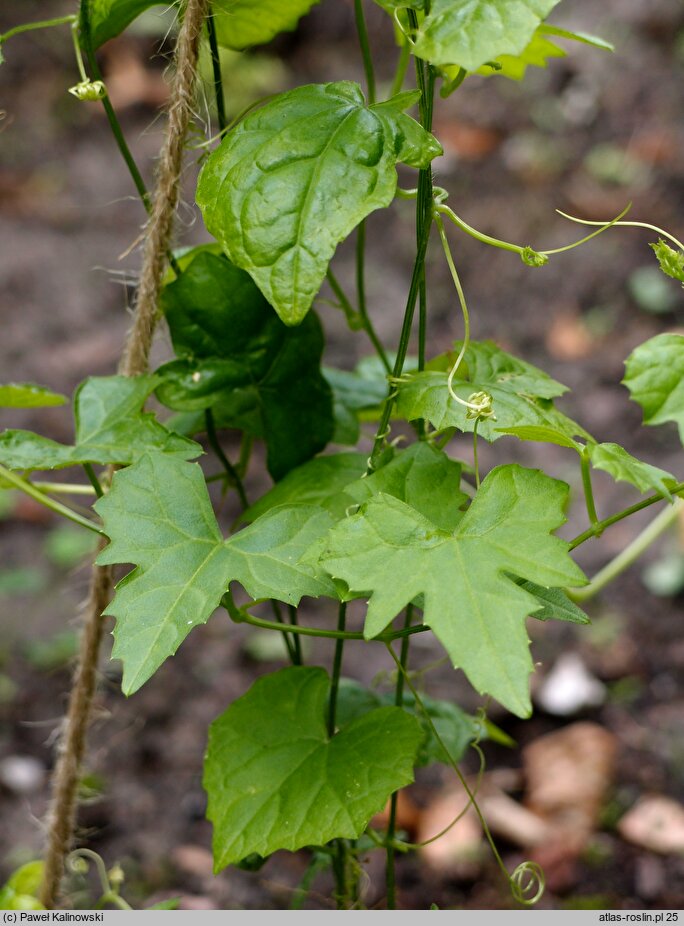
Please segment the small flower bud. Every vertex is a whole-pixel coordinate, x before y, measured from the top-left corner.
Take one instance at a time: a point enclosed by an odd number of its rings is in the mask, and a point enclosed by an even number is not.
[[[491,395],[482,391],[470,395],[468,401],[468,409],[466,413],[466,418],[470,420],[490,418],[496,420],[493,411],[493,399]]]
[[[520,256],[522,260],[527,266],[536,267],[544,266],[548,261],[548,256],[535,251],[535,250],[528,246],[523,249]]]
[[[103,98],[107,95],[107,91],[104,82],[99,80],[95,81],[85,80],[69,88],[68,92],[75,96],[80,101],[95,101]]]

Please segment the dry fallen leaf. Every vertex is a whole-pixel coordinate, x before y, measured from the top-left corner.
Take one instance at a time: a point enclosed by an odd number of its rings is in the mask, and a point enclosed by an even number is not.
[[[566,361],[583,359],[590,355],[596,346],[596,342],[580,315],[576,312],[568,311],[556,315],[546,335],[546,345],[550,353],[555,359]]]
[[[623,838],[641,847],[663,854],[684,854],[684,806],[671,798],[657,795],[648,795],[641,798],[619,821],[618,830]]]

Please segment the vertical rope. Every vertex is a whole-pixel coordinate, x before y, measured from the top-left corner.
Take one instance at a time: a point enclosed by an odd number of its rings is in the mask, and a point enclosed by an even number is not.
[[[191,113],[201,31],[209,0],[187,0],[185,15],[181,25],[175,53],[176,68],[171,87],[167,131],[158,166],[156,187],[145,240],[140,281],[135,304],[133,324],[129,332],[119,369],[122,374],[131,376],[146,372],[157,314],[157,309],[178,198],[184,144]],[[102,614],[110,599],[112,579],[111,568],[94,565],[85,610],[78,660],[59,746],[48,818],[48,832],[44,874],[40,900],[47,909],[53,909],[57,901],[67,855],[72,845],[76,816],[78,786],[95,686],[98,657],[104,626]]]

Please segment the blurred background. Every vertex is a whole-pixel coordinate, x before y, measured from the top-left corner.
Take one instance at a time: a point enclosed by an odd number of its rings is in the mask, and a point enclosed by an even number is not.
[[[589,605],[592,626],[529,624],[538,671],[534,678],[535,716],[524,723],[491,704],[490,716],[518,745],[487,744],[482,806],[510,869],[527,857],[543,863],[549,886],[542,907],[684,907],[684,523]],[[434,165],[436,182],[450,191],[450,204],[466,221],[487,233],[539,249],[561,246],[581,235],[554,211],[607,221],[632,202],[631,217],[684,235],[684,6],[677,0],[564,0],[551,18],[556,25],[597,34],[616,45],[613,54],[576,44],[545,70],[530,68],[523,82],[471,76],[453,96],[436,104],[434,131],[446,152]],[[66,92],[78,79],[68,27],[19,35],[6,45],[0,75],[0,376],[2,382],[35,381],[67,395],[87,376],[114,373],[131,314],[144,213],[98,103],[80,103]],[[280,639],[271,646],[218,617],[192,634],[178,654],[129,702],[120,695],[118,664],[104,660],[78,825],[85,843],[127,874],[123,893],[136,907],[178,895],[184,908],[280,908],[302,900],[295,890],[307,866],[306,854],[279,853],[258,872],[232,871],[213,877],[201,771],[207,724],[261,672],[285,663]],[[643,340],[682,327],[682,290],[659,272],[645,230],[616,229],[534,271],[509,254],[448,231],[471,310],[474,339],[491,338],[572,388],[559,406],[602,441],[616,441],[641,458],[683,477],[682,450],[674,427],[640,428],[641,412],[621,385],[626,355]],[[24,497],[4,490],[0,497],[0,879],[40,852],[53,748],[67,695],[91,540]],[[363,78],[351,0],[322,0],[292,33],[247,54],[223,53],[226,96],[233,115],[258,98],[304,83]],[[164,125],[165,75],[173,42],[173,8],[149,11],[99,55],[107,86],[138,165],[150,185]],[[400,902],[407,907],[501,908],[515,905],[474,820],[468,816],[446,838],[400,860]],[[368,300],[380,337],[390,349],[398,339],[414,246],[413,205],[399,202],[368,220]],[[403,802],[400,824],[412,839],[423,840],[448,824],[464,801],[451,773],[434,768],[422,774]],[[185,245],[207,240],[192,197],[203,138],[216,131],[205,48],[196,130],[191,136],[176,242]],[[429,355],[444,351],[461,333],[460,315],[438,241],[429,250]],[[580,471],[567,449],[524,445],[510,438],[480,449],[483,468],[513,458],[565,479],[581,502]],[[342,314],[321,299],[318,308],[330,339],[325,362],[350,370],[368,350],[362,335],[348,335]],[[620,551],[652,517],[652,511],[618,524],[577,554],[590,576]],[[3,427],[29,427],[62,442],[72,442],[70,406],[21,412],[2,409]],[[381,92],[389,87],[397,55],[390,22],[377,6],[365,4]],[[20,23],[74,12],[66,0],[4,0],[0,8],[0,33]],[[473,708],[479,703],[460,676],[442,665],[422,678],[426,691]],[[598,472],[594,479],[600,517],[639,500],[634,491]],[[367,682],[387,680],[389,665],[348,649],[348,670]],[[369,858],[366,902],[371,907],[383,894],[380,853]],[[353,245],[339,248],[334,268],[350,293],[353,289]],[[563,535],[571,537],[586,527],[582,504],[574,504]],[[68,895],[73,906],[88,905],[88,884],[74,879]],[[415,665],[441,658],[441,650],[416,642]],[[328,883],[322,874],[305,906],[324,905]],[[154,364],[171,355],[163,330],[155,347]],[[452,444],[453,454],[470,460],[470,441]],[[262,475],[246,483],[253,496],[264,489]],[[311,659],[330,659],[323,647]]]

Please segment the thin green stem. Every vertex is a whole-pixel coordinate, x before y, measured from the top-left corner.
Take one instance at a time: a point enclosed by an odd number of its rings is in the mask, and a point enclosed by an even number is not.
[[[575,537],[569,543],[569,550],[571,551],[590,539],[600,535],[605,529],[622,520],[656,503],[664,500],[662,494],[655,494],[599,522]],[[684,493],[684,481],[674,486],[670,491],[673,496],[678,496]]]
[[[404,40],[401,47],[396,69],[390,90],[390,98],[401,92],[405,79],[411,55],[411,49],[408,41]]]
[[[84,463],[83,466],[85,472],[98,498],[103,497],[104,493],[101,484],[94,471],[92,464],[88,463]]]
[[[564,218],[582,225],[610,227],[614,225],[620,227],[635,227],[647,229],[656,232],[669,240],[684,251],[684,244],[678,239],[668,232],[654,225],[648,223],[633,221],[621,221],[619,218],[608,223],[580,219],[565,213],[560,210],[555,210]],[[621,214],[624,215],[627,209]]]
[[[71,32],[75,56],[80,77],[82,82],[88,82],[88,77],[85,68],[78,36],[78,26],[76,21],[74,21]]]
[[[356,279],[358,312],[362,325],[387,373],[391,373],[391,367],[387,355],[368,314],[365,287],[365,242],[366,238],[365,229],[365,221],[361,221],[357,229],[356,242]]]
[[[631,202],[621,213],[612,220],[593,232],[585,236],[577,241],[565,246],[540,252],[545,256],[565,252],[585,243],[616,225],[621,224],[620,219],[628,212],[631,207]],[[559,213],[567,218],[571,219],[573,218],[563,213]]]
[[[0,464],[0,479],[10,483],[12,487],[21,491],[45,507],[83,527],[104,536],[104,531],[93,522],[74,511],[70,508],[51,498],[31,483]]]
[[[468,224],[461,218],[448,206],[444,204],[435,205],[435,211],[441,215],[445,216],[461,230],[476,240],[494,247],[516,253],[522,255],[525,250],[524,247],[496,238],[479,231]]]
[[[215,423],[212,410],[209,408],[205,410],[205,422],[207,433],[207,437],[210,445],[224,468],[226,481],[235,489],[239,497],[243,510],[245,510],[249,507],[249,503],[245,493],[244,487],[237,470],[230,462],[226,456],[220,444],[216,430]]]
[[[480,419],[478,416],[474,421],[473,436],[473,455],[476,490],[479,490],[480,486],[480,476],[478,454],[478,427]]]
[[[373,62],[366,23],[363,8],[363,0],[354,0],[354,8],[357,33],[362,57],[367,89],[367,99],[369,104],[374,104],[376,96],[376,88]]]
[[[589,456],[585,446],[580,454],[582,482],[587,512],[591,525],[595,526],[600,522],[596,511],[592,485]],[[597,532],[596,536],[600,536]]]
[[[345,637],[340,635],[345,633],[347,602],[341,602],[339,606],[338,613],[337,629],[338,635],[335,646],[333,664],[328,711],[328,736],[331,737],[335,734],[336,722],[337,698],[341,673]]]
[[[296,658],[296,665],[303,665],[303,657],[301,645],[301,640],[299,635],[295,634],[291,637]],[[288,612],[291,626],[298,626],[297,608],[293,605],[288,605]]]
[[[466,808],[472,806],[479,820],[496,862],[509,884],[516,899],[523,904],[532,905],[541,897],[544,888],[543,875],[540,868],[534,863],[525,862],[518,866],[513,873],[509,873],[497,848],[488,825],[477,802],[476,793],[469,785],[445,742],[441,736],[427,710],[419,693],[412,682],[406,668],[397,656],[389,642],[387,648],[399,671],[413,695],[417,705],[455,773],[468,798]],[[532,899],[526,898],[525,894],[529,888],[522,885],[522,878],[526,872],[538,881],[539,889]]]
[[[361,316],[353,307],[349,299],[344,292],[337,278],[329,267],[326,273],[326,278],[329,284],[340,304],[339,306],[345,314],[349,328],[353,331],[363,327]]]
[[[395,382],[401,375],[408,350],[416,303],[423,275],[426,255],[432,221],[433,190],[431,167],[420,170],[418,185],[416,212],[417,249],[407,299],[397,353],[392,373],[389,391],[384,403],[371,454],[368,463],[368,472],[375,470],[388,434],[392,410],[397,392]],[[427,79],[422,66],[422,62],[417,62],[417,69],[419,86],[422,92],[420,108],[422,125],[429,131],[431,127],[434,86],[434,75],[431,68]],[[409,16],[415,18],[414,11],[409,10]]]
[[[113,135],[116,143],[123,158],[144,207],[149,214],[151,207],[148,192],[146,186],[129,148],[114,108],[106,95],[101,101]],[[81,0],[79,25],[80,37],[92,76],[97,80],[103,80],[93,45],[90,21],[90,0]]]
[[[328,707],[327,730],[330,740],[335,735],[337,704],[345,640],[341,636],[336,639],[334,654]],[[348,847],[345,839],[334,839],[333,869],[336,885],[336,901],[338,909],[344,909],[347,904],[347,861]],[[342,635],[345,631],[347,602],[340,602],[338,611],[337,632]]]
[[[365,640],[364,634],[360,632],[328,630],[297,625],[295,626],[288,626],[287,633],[322,638],[350,640]],[[283,628],[281,623],[270,621],[252,616],[243,609],[236,606],[228,607],[227,592],[221,602],[235,622],[242,623],[268,630],[282,632]],[[428,627],[424,625],[415,625],[405,630],[384,633],[372,638],[369,642],[385,642],[428,631]]]
[[[387,841],[385,877],[388,909],[396,909],[396,883],[395,860],[395,848],[393,844],[396,834],[396,825],[398,792],[393,792],[390,801],[390,807],[386,837]],[[404,679],[404,672],[398,671],[395,689],[395,706],[403,707]],[[400,653],[400,665],[406,670],[408,664],[410,639],[408,635],[403,637]],[[406,609],[403,630],[407,632],[411,627],[413,616],[413,605],[409,604]]]
[[[284,629],[286,622],[282,616],[278,602],[274,599],[270,599],[270,607],[273,612],[277,622],[276,626],[281,633],[287,650],[290,661],[294,665],[298,664],[296,652],[291,638],[288,632]]]
[[[227,126],[227,121],[219,50],[213,13],[211,11],[207,17],[206,22],[212,65],[217,112],[217,117],[220,133],[223,134]]]
[[[101,100],[111,131],[120,153],[125,163],[143,206],[149,215],[151,209],[150,196],[145,183],[131,152],[126,140],[117,115],[107,94]],[[103,81],[103,76],[98,64],[93,43],[90,22],[90,0],[81,0],[80,8],[79,27],[80,39],[91,73],[95,80]],[[173,254],[169,251],[166,256],[176,276],[180,276],[181,272],[179,264]]]
[[[43,492],[54,494],[77,495],[84,495],[91,496],[95,494],[95,489],[90,485],[62,483],[58,483],[43,481],[36,481],[31,484],[36,488]]]
[[[245,478],[249,464],[253,447],[253,435],[243,432],[240,449],[240,454],[237,466],[237,470],[241,479]]]
[[[674,503],[663,510],[637,536],[633,541],[612,560],[598,572],[587,586],[580,588],[567,590],[568,595],[576,602],[584,602],[594,597],[638,559],[648,547],[676,521],[684,508],[684,503],[681,499],[677,498]]]
[[[36,21],[19,25],[0,35],[0,45],[17,35],[27,32],[40,29],[48,28],[65,24],[71,24],[75,22],[78,17],[74,14],[64,16],[51,19]]]

